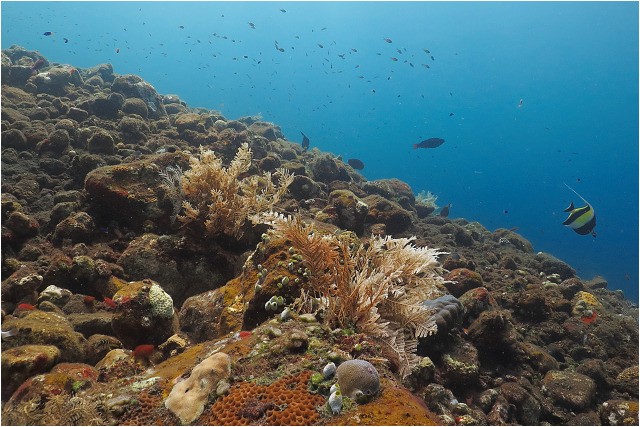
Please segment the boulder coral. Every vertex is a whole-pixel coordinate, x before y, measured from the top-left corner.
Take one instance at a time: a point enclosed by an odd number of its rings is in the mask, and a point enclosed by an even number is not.
[[[229,376],[231,372],[231,361],[228,355],[220,352],[208,357],[193,368],[192,372],[189,378],[176,384],[165,401],[165,407],[179,417],[182,424],[189,424],[200,416],[211,394],[215,394],[219,382]]]
[[[157,345],[163,342],[177,330],[177,317],[174,312],[172,298],[156,283],[150,280],[144,280],[137,282],[131,282],[113,295],[113,300],[116,305],[111,325],[116,335],[127,347],[132,348],[140,344],[152,344]]]
[[[342,394],[358,402],[366,402],[379,392],[380,388],[380,380],[379,375],[376,369],[371,363],[364,360],[355,359],[353,360],[348,360],[340,364],[337,369],[336,374]]]

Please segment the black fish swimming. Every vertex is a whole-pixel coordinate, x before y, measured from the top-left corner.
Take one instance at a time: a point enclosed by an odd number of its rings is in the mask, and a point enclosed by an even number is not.
[[[441,210],[439,214],[439,216],[444,217],[448,217],[450,210],[451,204],[447,204],[449,205],[444,206]]]
[[[417,144],[413,144],[413,148],[415,149],[420,148],[434,148],[438,147],[443,144],[446,140],[439,138],[431,138],[424,140]]]
[[[364,162],[361,161],[361,160],[354,158],[350,159],[348,159],[347,163],[353,168],[357,170],[362,170],[365,166]]]
[[[569,206],[563,212],[569,212],[569,216],[567,218],[562,224],[568,226],[580,235],[585,235],[590,234],[595,237],[596,234],[594,230],[596,223],[596,218],[595,211],[591,205],[577,192],[565,183],[565,185],[586,203],[587,205],[576,209],[572,201]]]
[[[301,145],[305,151],[309,148],[310,142],[309,138],[302,132],[301,132],[303,139]]]
[[[42,34],[45,36],[50,36],[54,34],[53,32],[49,31],[45,32]]]

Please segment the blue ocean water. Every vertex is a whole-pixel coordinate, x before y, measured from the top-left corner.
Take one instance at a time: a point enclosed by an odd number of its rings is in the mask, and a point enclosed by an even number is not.
[[[87,67],[110,61],[118,74],[137,73],[160,92],[177,94],[190,105],[220,110],[229,119],[256,114],[281,126],[288,139],[299,142],[304,131],[314,147],[366,162],[363,174],[369,179],[396,177],[410,184],[415,193],[426,189],[438,195],[438,205],[452,203],[451,216],[480,222],[489,229],[515,227],[540,251],[548,252],[570,263],[584,280],[602,274],[612,289],[622,289],[630,300],[638,301],[638,145],[638,2],[190,2],[1,2],[1,48],[16,44],[39,51],[51,61]],[[583,203],[562,184],[569,184],[594,206],[597,216],[597,237],[581,236],[561,224],[570,201],[581,207]],[[429,137],[445,138],[445,144],[432,150],[413,150],[411,145]]]

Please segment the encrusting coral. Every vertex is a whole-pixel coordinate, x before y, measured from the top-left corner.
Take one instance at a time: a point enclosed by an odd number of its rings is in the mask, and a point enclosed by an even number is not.
[[[260,220],[272,225],[271,240],[282,239],[291,243],[297,253],[301,255],[308,270],[306,274],[307,282],[293,306],[300,312],[322,313],[326,322],[334,327],[351,328],[382,340],[392,352],[402,376],[406,376],[417,361],[415,355],[418,338],[429,336],[438,331],[433,315],[433,310],[423,305],[423,301],[441,295],[443,281],[437,257],[442,253],[435,249],[415,247],[411,238],[372,237],[361,245],[334,235],[324,235],[297,217],[285,216],[272,212],[260,216]]]
[[[166,170],[161,175],[170,196],[176,198],[185,197],[181,202],[184,213],[176,218],[184,224],[196,224],[203,227],[208,235],[215,236],[222,234],[238,238],[242,236],[248,217],[269,210],[280,201],[293,179],[293,175],[283,168],[277,168],[278,184],[273,184],[271,172],[266,172],[262,175],[242,176],[248,172],[251,165],[252,151],[247,143],[243,143],[228,167],[224,167],[221,159],[212,151],[201,148],[198,156],[190,156],[190,169],[181,174],[181,170],[176,168]],[[172,200],[174,207],[173,215],[177,214],[176,204],[178,200]]]
[[[193,370],[189,378],[176,384],[165,401],[165,406],[176,415],[179,417],[182,424],[189,424],[201,415],[204,408],[209,399],[209,395],[215,392],[219,381],[229,376],[231,371],[231,365],[230,357],[224,353],[215,353],[198,364]]]
[[[198,424],[205,425],[312,425],[318,421],[321,415],[315,409],[325,403],[325,398],[318,394],[311,393],[307,389],[311,371],[304,371],[297,375],[286,376],[268,386],[260,385],[250,382],[241,382],[232,386],[227,395],[217,400],[198,420]]]

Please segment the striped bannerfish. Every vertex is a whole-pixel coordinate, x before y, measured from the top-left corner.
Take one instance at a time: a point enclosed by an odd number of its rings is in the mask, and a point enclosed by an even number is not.
[[[570,206],[563,211],[565,212],[569,212],[569,216],[567,218],[562,224],[568,226],[580,235],[584,235],[591,234],[594,238],[596,235],[594,229],[596,225],[596,218],[595,211],[591,205],[578,193],[572,188],[565,183],[565,185],[586,203],[588,204],[585,207],[575,208],[573,202],[571,202]]]

